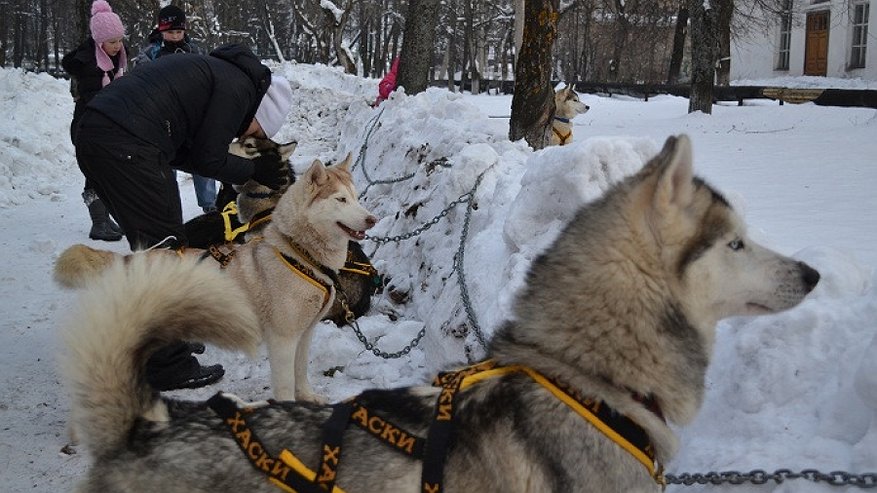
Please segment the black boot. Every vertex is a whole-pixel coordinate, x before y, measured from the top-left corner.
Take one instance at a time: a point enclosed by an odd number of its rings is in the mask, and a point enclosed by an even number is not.
[[[89,235],[89,239],[108,241],[118,241],[122,239],[122,234],[111,227],[110,223],[115,224],[110,218],[107,210],[100,198],[99,199],[93,190],[87,190],[83,192],[82,196],[88,208],[92,221],[92,226]]]
[[[159,349],[148,361],[146,367],[146,378],[150,385],[158,390],[192,389],[210,385],[220,380],[224,375],[224,370],[221,365],[201,366],[192,353],[200,354],[203,350],[203,345],[196,343],[178,342]]]

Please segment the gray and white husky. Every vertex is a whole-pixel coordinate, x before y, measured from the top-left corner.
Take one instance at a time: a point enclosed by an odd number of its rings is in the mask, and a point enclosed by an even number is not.
[[[443,376],[439,386],[368,391],[345,403],[354,408],[337,449],[327,446],[326,432],[342,408],[295,402],[250,406],[232,397],[215,399],[225,403],[226,415],[202,402],[183,402],[160,397],[144,380],[143,367],[151,352],[165,342],[179,339],[208,341],[227,348],[252,349],[259,339],[258,320],[245,308],[240,288],[216,271],[186,259],[134,257],[127,263],[118,262],[84,293],[79,314],[68,324],[66,361],[75,422],[94,461],[80,490],[92,492],[272,492],[287,476],[329,485],[327,490],[353,492],[433,492],[437,484],[426,480],[440,462],[438,483],[444,492],[660,492],[660,465],[672,458],[678,443],[670,426],[688,423],[700,408],[717,320],[728,316],[773,313],[796,306],[816,286],[820,275],[807,265],[758,246],[747,237],[743,222],[717,191],[693,175],[691,146],[688,137],[669,137],[662,151],[639,172],[616,185],[600,199],[583,207],[549,248],[534,261],[506,323],[495,332],[489,348],[490,369],[464,378],[459,373]],[[409,452],[424,444],[420,455]],[[211,286],[209,293],[195,286]]]

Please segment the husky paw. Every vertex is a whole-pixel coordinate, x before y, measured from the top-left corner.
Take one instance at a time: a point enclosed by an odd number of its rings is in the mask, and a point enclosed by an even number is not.
[[[325,405],[330,403],[327,398],[318,395],[312,392],[308,391],[309,392],[296,392],[296,401],[308,402],[320,405]]]
[[[220,392],[223,396],[235,402],[238,408],[245,409],[250,409],[262,407],[270,405],[268,401],[259,401],[249,402],[244,400],[238,396],[234,394],[225,392]]]

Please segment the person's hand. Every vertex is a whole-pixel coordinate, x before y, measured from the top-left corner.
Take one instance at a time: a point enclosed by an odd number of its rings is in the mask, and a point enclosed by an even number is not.
[[[287,167],[287,163],[281,160],[278,154],[264,154],[252,159],[254,166],[254,171],[251,179],[273,190],[277,190],[286,184],[288,175]]]

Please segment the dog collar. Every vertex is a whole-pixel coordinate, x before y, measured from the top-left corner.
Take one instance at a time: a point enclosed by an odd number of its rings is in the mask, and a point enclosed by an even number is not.
[[[571,120],[568,118],[564,118],[556,116],[555,115],[554,119],[561,122],[566,123],[570,123]]]

